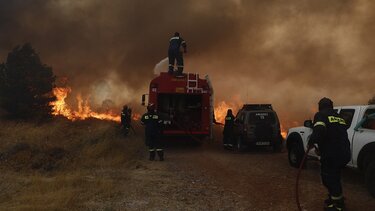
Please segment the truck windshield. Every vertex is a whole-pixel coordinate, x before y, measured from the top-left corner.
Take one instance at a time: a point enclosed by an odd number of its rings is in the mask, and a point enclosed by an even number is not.
[[[250,124],[267,123],[275,123],[276,119],[274,113],[270,112],[252,112],[254,113],[249,113],[248,121]]]

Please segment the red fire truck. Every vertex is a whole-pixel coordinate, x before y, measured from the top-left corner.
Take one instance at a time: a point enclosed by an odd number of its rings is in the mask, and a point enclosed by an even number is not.
[[[164,128],[163,133],[164,136],[172,136],[177,135],[203,137],[212,137],[213,107],[213,88],[207,75],[204,79],[199,78],[199,74],[189,73],[184,74],[183,77],[177,77],[162,71],[159,76],[151,80],[149,87],[148,102],[154,104],[160,114],[169,119],[171,123]],[[142,96],[142,104],[145,105],[146,98],[146,94]]]

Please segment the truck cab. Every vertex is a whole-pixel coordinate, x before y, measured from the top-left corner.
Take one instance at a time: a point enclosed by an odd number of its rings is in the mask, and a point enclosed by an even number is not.
[[[348,167],[357,168],[365,173],[366,180],[366,184],[371,194],[375,197],[375,105],[358,105],[356,106],[342,106],[334,107],[335,111],[346,121],[348,127],[347,131],[349,140],[351,145],[352,159],[348,164]],[[289,129],[286,141],[288,152],[288,157],[290,165],[294,167],[299,167],[303,156],[307,149],[307,144],[312,133],[312,120],[306,120],[304,126],[292,128]],[[313,150],[309,152],[309,158],[315,159],[319,160],[319,156]]]

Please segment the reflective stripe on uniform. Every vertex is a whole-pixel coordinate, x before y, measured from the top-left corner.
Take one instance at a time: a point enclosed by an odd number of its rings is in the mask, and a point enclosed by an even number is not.
[[[346,124],[345,120],[339,117],[332,116],[328,116],[328,119],[330,123],[337,123],[341,124],[346,125]]]
[[[169,64],[170,68],[171,67],[175,66],[173,64]]]
[[[343,198],[343,196],[342,195],[335,197],[336,196],[331,196],[331,199],[334,200],[339,200]]]
[[[156,150],[154,149],[149,149],[149,152],[154,152]]]
[[[174,37],[170,38],[170,41],[177,39],[181,39],[178,37]]]
[[[159,118],[158,115],[154,115],[153,114],[152,119],[158,119]]]
[[[319,121],[315,123],[314,126],[314,127],[318,126],[322,126],[326,127],[326,124],[324,122],[320,121]]]
[[[156,149],[156,151],[163,151],[163,149]]]
[[[231,117],[226,117],[225,120],[231,120],[233,118]]]
[[[183,41],[180,43],[183,44],[187,42]]]
[[[147,116],[143,117],[146,119],[149,119],[149,117]]]

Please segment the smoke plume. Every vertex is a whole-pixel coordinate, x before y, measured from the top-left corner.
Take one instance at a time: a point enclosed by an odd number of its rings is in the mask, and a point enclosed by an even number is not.
[[[128,102],[138,103],[141,94],[147,92],[148,81],[153,77],[153,70],[156,64],[166,57],[169,37],[177,30],[188,43],[188,52],[185,56],[185,72],[196,72],[209,75],[215,88],[216,101],[240,99],[248,103],[272,103],[288,126],[311,116],[316,109],[318,100],[324,96],[330,97],[336,105],[351,104],[365,104],[374,93],[375,61],[372,57],[375,52],[375,2],[368,0],[310,0],[270,0],[266,1],[254,0],[189,0],[185,1],[145,0],[83,0],[79,1],[63,0],[0,0],[0,61],[4,61],[9,51],[18,44],[30,42],[39,53],[43,61],[54,68],[54,72],[59,76],[67,76],[72,89],[93,96],[98,105],[108,98],[118,106]]]

